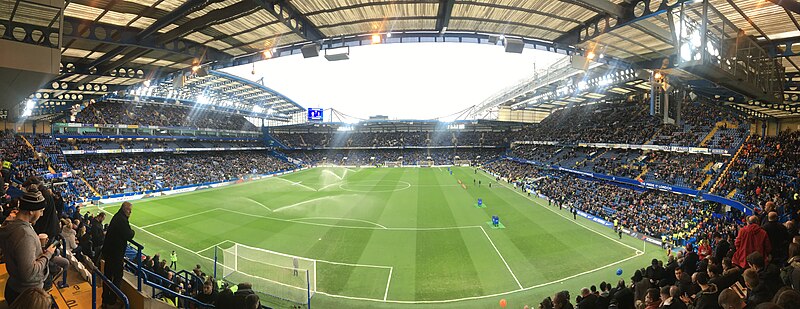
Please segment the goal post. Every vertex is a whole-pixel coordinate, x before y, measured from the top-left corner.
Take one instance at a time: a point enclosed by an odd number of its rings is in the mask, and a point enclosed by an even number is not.
[[[384,161],[384,167],[402,167],[402,161]]]
[[[220,249],[222,253],[222,260],[220,261],[221,275],[223,279],[237,284],[244,282],[251,283],[254,291],[297,304],[308,305],[316,290],[316,260],[286,254],[235,243],[230,248]]]

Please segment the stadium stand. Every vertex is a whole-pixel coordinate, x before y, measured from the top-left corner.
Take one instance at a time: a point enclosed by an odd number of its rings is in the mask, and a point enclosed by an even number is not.
[[[162,306],[185,308],[259,308],[259,298],[248,283],[223,283],[206,269],[170,269],[166,257],[130,240],[125,262],[126,271],[141,286],[117,287],[99,271],[107,235],[115,234],[101,206],[93,213],[80,210],[102,200],[115,202],[160,192],[237,182],[324,165],[381,166],[396,161],[408,166],[472,164],[522,193],[546,199],[550,210],[612,224],[615,232],[662,245],[667,257],[638,267],[628,282],[584,282],[589,288],[565,292],[547,283],[536,287],[555,294],[539,302],[539,309],[800,308],[800,113],[797,20],[800,8],[796,1],[722,0],[690,1],[644,0],[616,1],[164,1],[141,3],[112,1],[70,1],[48,5],[27,1],[3,1],[0,69],[6,85],[0,93],[0,113],[7,129],[0,133],[3,184],[0,194],[1,281],[6,284],[5,297],[35,298],[49,304],[48,289],[57,303],[40,308],[91,308],[84,302],[67,302],[64,295],[84,293],[100,282],[119,296],[149,293]],[[366,44],[437,41],[477,43],[552,51],[570,57],[469,109],[470,114],[536,122],[514,123],[476,117],[446,123],[429,120],[324,123],[304,117],[307,110],[263,84],[223,72],[226,67],[252,64],[252,75],[256,75],[255,61],[324,50]],[[61,246],[54,250],[33,239],[54,229]],[[35,265],[22,261],[33,271],[21,272],[17,256],[34,256]],[[488,233],[480,227],[508,270],[513,273]],[[41,309],[18,301],[8,307]],[[391,29],[376,25],[375,21],[391,21]],[[469,298],[481,298],[484,291],[470,291]],[[483,306],[463,298],[463,307]],[[32,213],[41,214],[39,224],[33,224]],[[514,275],[520,289],[509,293],[527,292]],[[25,236],[12,233],[22,226]],[[14,289],[30,284],[22,294]]]
[[[89,124],[130,124],[169,127],[185,127],[247,131],[257,131],[256,127],[242,116],[204,109],[198,111],[188,107],[169,105],[145,104],[130,104],[104,101],[91,104],[78,113],[74,122]]]

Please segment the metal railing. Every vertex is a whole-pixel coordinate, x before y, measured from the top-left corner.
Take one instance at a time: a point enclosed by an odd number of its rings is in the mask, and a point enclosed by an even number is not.
[[[192,303],[201,308],[216,308],[211,304],[206,304],[192,297],[178,293],[164,286],[164,282],[172,283],[169,279],[163,277],[155,273],[141,267],[141,263],[138,264],[126,259],[125,263],[129,270],[133,271],[139,281],[143,281],[144,283],[152,288],[152,296],[155,297],[157,290],[164,294],[180,299],[188,303]],[[138,292],[142,292],[140,288]]]
[[[97,309],[97,278],[99,277],[104,283],[104,289],[108,289],[110,288],[123,303],[125,309],[130,309],[130,303],[126,295],[116,286],[104,275],[100,271],[95,265],[91,265],[92,271],[92,309]]]

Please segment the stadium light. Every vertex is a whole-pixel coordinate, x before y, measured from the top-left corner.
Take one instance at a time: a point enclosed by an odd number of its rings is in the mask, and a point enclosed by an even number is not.
[[[380,34],[373,34],[371,37],[372,44],[380,44],[381,42],[381,38]]]
[[[589,51],[591,52],[588,52],[586,58],[590,60],[595,60],[593,59],[597,56],[596,55],[593,51]]]
[[[262,52],[262,54],[265,59],[269,59],[272,58],[273,52],[271,50],[267,49]]]
[[[253,112],[256,113],[262,113],[263,111],[263,107],[261,106],[256,105],[254,106],[253,107]]]
[[[208,104],[210,101],[208,97],[204,95],[200,94],[202,95],[197,96],[196,102],[199,104],[204,105]]]

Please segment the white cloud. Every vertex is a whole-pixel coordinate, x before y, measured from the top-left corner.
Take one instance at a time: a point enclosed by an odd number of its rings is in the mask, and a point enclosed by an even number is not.
[[[264,79],[265,85],[285,95],[304,107],[332,108],[342,113],[359,118],[367,118],[373,115],[385,115],[392,119],[430,119],[447,116],[477,104],[501,90],[533,75],[534,69],[543,69],[564,56],[549,52],[527,49],[521,54],[505,53],[502,46],[465,43],[406,43],[402,44],[383,44],[350,48],[350,60],[329,62],[323,56],[305,59],[300,55],[286,56],[255,63],[255,75],[251,74],[252,64],[229,68],[223,71],[252,80]]]

